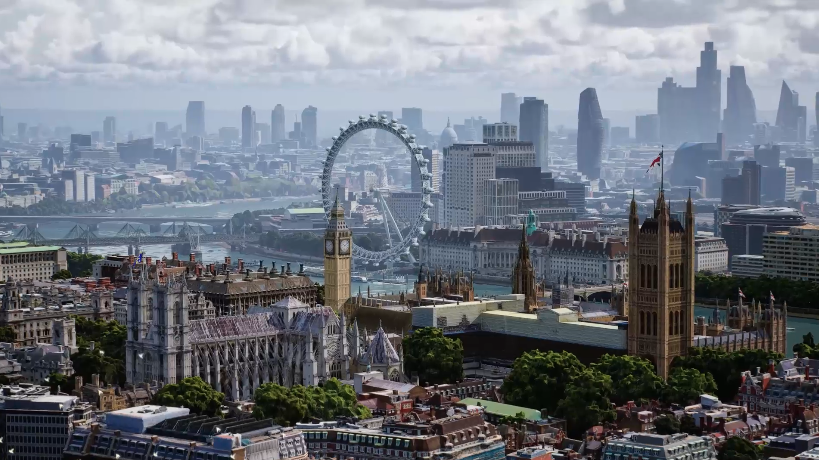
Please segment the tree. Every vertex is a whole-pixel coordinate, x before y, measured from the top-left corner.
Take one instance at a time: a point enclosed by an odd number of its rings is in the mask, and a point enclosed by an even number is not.
[[[804,357],[814,359],[819,359],[819,347],[816,347],[815,343],[814,338],[811,332],[806,333],[808,334],[803,335],[803,339],[801,343],[798,343],[793,346],[793,352],[801,357]]]
[[[62,269],[57,272],[52,276],[52,280],[63,280],[70,279],[74,277],[70,271],[65,269]]]
[[[316,302],[319,304],[324,305],[325,299],[325,287],[323,284],[315,283],[317,290]]]
[[[74,388],[73,379],[68,377],[63,374],[51,373],[42,384],[49,387],[51,394],[58,394],[58,392],[69,393],[69,395]]]
[[[17,334],[12,326],[2,326],[0,329],[0,342],[8,343],[12,343],[16,342],[17,338]]]
[[[80,277],[84,271],[91,271],[94,263],[95,262],[102,259],[103,257],[98,255],[85,253],[86,254],[81,254],[73,252],[68,252],[67,255],[68,270],[72,275],[74,277]]]
[[[355,392],[351,386],[343,384],[338,380],[334,378],[327,381],[321,386],[306,386],[297,385],[289,389],[274,383],[267,383],[260,386],[254,393],[254,400],[255,404],[253,414],[255,418],[260,419],[272,418],[275,423],[286,426],[290,426],[300,422],[306,422],[312,420],[331,420],[340,416],[363,419],[373,416],[367,408],[358,404]]]
[[[189,409],[194,413],[202,415],[217,416],[221,416],[221,407],[224,400],[224,394],[215,390],[199,377],[187,377],[177,384],[171,384],[163,386],[156,394],[153,399],[153,403],[158,405],[184,407]]]
[[[92,374],[98,374],[103,382],[121,385],[125,385],[125,370],[124,361],[107,355],[102,349],[96,347],[93,351],[85,347],[80,347],[78,352],[71,355],[71,358],[74,370],[74,375],[82,376],[84,381],[91,381]]]
[[[680,422],[675,416],[671,415],[662,415],[657,417],[654,424],[656,429],[657,434],[664,435],[668,435],[675,434],[680,432]]]
[[[618,356],[606,354],[592,367],[611,377],[613,388],[612,400],[619,405],[632,401],[654,400],[660,398],[665,390],[665,382],[656,374],[652,363],[646,359],[634,356],[622,355]]]
[[[404,353],[404,365],[407,373],[417,375],[420,381],[429,384],[453,383],[463,379],[463,347],[460,341],[446,337],[441,329],[432,327],[425,327],[415,331],[404,339],[402,344]]]
[[[680,431],[692,435],[698,436],[702,434],[701,428],[696,425],[696,422],[693,417],[689,414],[684,414],[680,421]]]
[[[734,436],[727,439],[720,449],[717,456],[718,460],[759,460],[760,456],[758,447],[751,442],[739,436]]]
[[[506,402],[510,404],[539,409],[544,408],[551,412],[556,411],[559,402],[565,395],[567,386],[584,371],[585,367],[573,354],[565,351],[559,352],[549,351],[545,353],[539,350],[534,350],[526,353],[516,359],[511,372],[506,379],[502,388]]]
[[[717,387],[711,374],[707,373],[702,373],[696,369],[675,368],[669,376],[665,399],[667,403],[675,403],[683,405],[687,405],[696,402],[702,394],[709,394],[713,395],[716,391]]]
[[[588,368],[580,372],[566,388],[565,397],[559,401],[556,413],[567,420],[567,429],[569,436],[580,439],[588,428],[607,422],[614,421],[616,415],[609,398],[612,392],[612,378],[592,368]]]
[[[672,370],[675,368],[696,369],[703,373],[711,374],[717,386],[716,396],[722,401],[732,401],[736,396],[741,383],[741,373],[759,367],[766,368],[770,360],[777,362],[784,357],[780,354],[762,349],[749,350],[745,349],[734,352],[728,352],[716,349],[695,347],[690,349],[687,356],[676,357],[672,363]]]

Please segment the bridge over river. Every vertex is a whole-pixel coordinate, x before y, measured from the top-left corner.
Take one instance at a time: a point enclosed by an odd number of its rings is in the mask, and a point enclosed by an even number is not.
[[[215,231],[224,229],[231,219],[223,217],[205,216],[175,216],[153,217],[125,216],[103,213],[104,214],[84,215],[33,216],[0,216],[0,223],[22,223],[30,226],[58,222],[69,222],[84,226],[93,231],[99,231],[99,224],[116,222],[149,225],[151,233],[160,233],[163,224],[171,224],[175,222],[183,222],[208,225],[212,226]]]

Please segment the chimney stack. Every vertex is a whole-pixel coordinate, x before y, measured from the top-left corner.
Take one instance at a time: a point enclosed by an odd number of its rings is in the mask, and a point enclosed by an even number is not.
[[[242,258],[239,258],[237,262],[238,270],[236,270],[240,273],[244,271],[244,262]]]
[[[178,252],[172,252],[172,260],[177,261],[178,259]]]
[[[92,374],[92,385],[98,388],[99,388],[99,374]]]
[[[191,254],[189,256],[189,260],[191,263],[195,263],[196,261],[196,257],[195,253],[191,252]]]
[[[152,258],[150,257],[146,257],[145,259],[147,267],[148,265],[149,267],[152,263]]]

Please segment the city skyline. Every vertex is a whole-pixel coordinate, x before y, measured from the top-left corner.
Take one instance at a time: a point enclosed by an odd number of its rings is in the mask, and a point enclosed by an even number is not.
[[[689,2],[601,1],[568,2],[519,0],[499,7],[488,1],[427,0],[398,5],[374,5],[362,0],[272,4],[214,2],[169,7],[125,1],[107,5],[90,17],[82,1],[71,0],[64,2],[18,4],[4,9],[7,33],[0,41],[0,57],[12,64],[4,74],[0,101],[7,108],[170,109],[183,106],[190,100],[202,100],[215,109],[227,109],[242,105],[304,107],[319,100],[324,111],[379,105],[391,109],[413,105],[433,111],[458,107],[479,111],[496,107],[497,94],[511,91],[544,99],[553,109],[569,109],[576,104],[573,96],[586,87],[595,87],[613,108],[646,109],[655,106],[656,88],[667,75],[685,86],[692,86],[697,76],[692,64],[705,41],[713,41],[720,52],[717,63],[721,71],[738,64],[746,67],[748,81],[762,110],[777,107],[777,89],[783,79],[799,94],[812,94],[819,61],[819,44],[811,29],[819,17],[819,9],[790,2]],[[366,8],[368,23],[362,23],[361,11]]]

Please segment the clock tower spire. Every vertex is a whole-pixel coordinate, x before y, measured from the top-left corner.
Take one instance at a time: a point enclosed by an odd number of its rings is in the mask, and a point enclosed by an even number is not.
[[[341,309],[346,301],[350,298],[352,243],[352,235],[344,220],[344,208],[340,205],[337,193],[335,201],[330,211],[328,225],[325,233],[324,250],[325,305],[329,306],[336,310]]]

